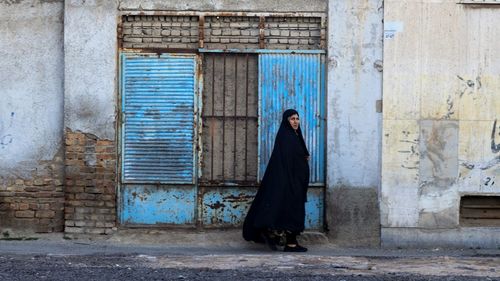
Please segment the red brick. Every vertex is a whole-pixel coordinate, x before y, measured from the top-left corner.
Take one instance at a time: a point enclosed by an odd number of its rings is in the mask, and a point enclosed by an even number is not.
[[[35,197],[40,198],[49,198],[53,197],[53,194],[55,193],[49,192],[37,192],[36,194],[35,192]]]
[[[76,200],[95,200],[95,196],[94,194],[80,193],[81,194],[76,194],[75,197]]]
[[[49,209],[52,210],[56,211],[60,210],[64,210],[64,203],[62,202],[57,202],[49,204]]]
[[[30,210],[25,210],[23,211],[16,211],[15,213],[15,217],[22,218],[33,218],[35,214],[35,212]]]
[[[13,197],[15,193],[13,192],[8,192],[0,191],[0,197]]]
[[[46,203],[44,204],[38,204],[37,207],[38,210],[50,210],[50,204]]]
[[[86,187],[85,190],[86,193],[99,194],[105,193],[104,192],[104,188],[94,187]]]
[[[93,213],[93,212],[92,208],[84,207],[75,207],[75,213]]]
[[[84,229],[79,227],[65,227],[64,231],[67,233],[84,233]]]
[[[86,207],[102,207],[104,206],[104,202],[102,201],[88,201],[84,202],[84,204]]]
[[[69,193],[80,193],[84,192],[84,187],[82,186],[77,186],[79,187],[73,186],[71,187],[66,187],[66,192]]]
[[[81,201],[67,201],[66,204],[68,206],[72,206],[70,207],[77,206],[83,206],[83,202]]]
[[[97,195],[96,198],[97,200],[110,201],[114,201],[114,195]]]
[[[18,210],[26,210],[30,209],[30,204],[28,203],[19,203],[17,207]]]
[[[53,218],[55,216],[55,212],[51,210],[39,210],[41,211],[36,211],[36,217],[39,218]]]

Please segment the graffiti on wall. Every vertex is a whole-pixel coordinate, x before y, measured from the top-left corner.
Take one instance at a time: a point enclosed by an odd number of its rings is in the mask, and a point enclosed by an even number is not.
[[[498,186],[496,183],[495,169],[500,169],[500,125],[496,119],[493,123],[491,134],[491,151],[494,155],[493,158],[486,161],[478,162],[464,161],[461,165],[467,169],[472,171],[475,170],[479,172],[485,172],[481,180],[481,186],[487,188],[492,188]]]
[[[10,132],[13,126],[13,124],[15,113],[11,111],[9,119],[8,120],[7,125],[3,125],[5,124],[0,119],[0,148],[4,150],[7,146],[13,142],[13,137],[11,133]]]

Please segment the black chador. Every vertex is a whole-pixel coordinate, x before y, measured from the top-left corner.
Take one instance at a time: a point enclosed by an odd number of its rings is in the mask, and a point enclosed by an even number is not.
[[[308,159],[309,153],[306,147],[300,127],[296,130],[294,130],[287,119],[298,112],[292,109],[288,109],[283,114],[283,118],[274,143],[274,147],[263,178],[259,189],[245,219],[243,227],[243,236],[245,240],[263,243],[265,238],[262,234],[268,231],[285,231],[298,234],[304,230],[305,210],[305,203],[307,200],[307,191],[309,180],[309,172]]]

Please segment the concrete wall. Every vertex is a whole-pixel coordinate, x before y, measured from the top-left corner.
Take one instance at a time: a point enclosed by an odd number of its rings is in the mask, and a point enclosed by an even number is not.
[[[382,98],[382,30],[383,0],[378,0],[352,1],[330,1],[328,16],[329,20],[328,33],[328,126],[327,148],[328,184],[327,217],[331,235],[338,243],[357,244],[378,244],[379,233],[378,192],[380,177],[381,113],[377,113],[376,102]]]
[[[500,112],[500,67],[498,63],[500,38],[500,7],[484,5],[469,6],[455,3],[458,1],[395,1],[389,0],[385,2],[384,81],[383,148],[381,205],[382,239],[384,245],[439,245],[498,246],[498,228],[480,229],[460,227],[459,222],[460,197],[467,194],[499,195],[498,180],[500,173],[500,154],[496,145],[500,142],[498,123]]]
[[[115,139],[117,96],[117,7],[115,1],[83,1],[75,0],[73,1],[65,1],[65,19],[64,33],[65,67],[64,71],[65,79],[65,89],[64,96],[65,108],[64,125],[67,130],[93,134],[102,139]]]
[[[64,196],[63,189],[64,170],[63,165],[63,45],[63,1],[0,1],[0,94],[1,98],[0,105],[0,232],[5,236],[21,233],[62,231],[63,223]]]
[[[52,160],[61,147],[62,141],[63,101],[63,46],[62,42],[63,18],[63,1],[0,1],[0,32],[1,36],[0,45],[0,93],[1,97],[0,108],[0,178],[31,178],[39,167],[40,161]]]

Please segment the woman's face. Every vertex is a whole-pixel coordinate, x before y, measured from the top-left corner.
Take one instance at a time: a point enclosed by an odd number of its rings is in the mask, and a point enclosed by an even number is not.
[[[288,116],[288,120],[291,126],[294,130],[297,130],[299,126],[300,120],[299,121],[299,116],[296,114],[293,115],[289,117]]]

